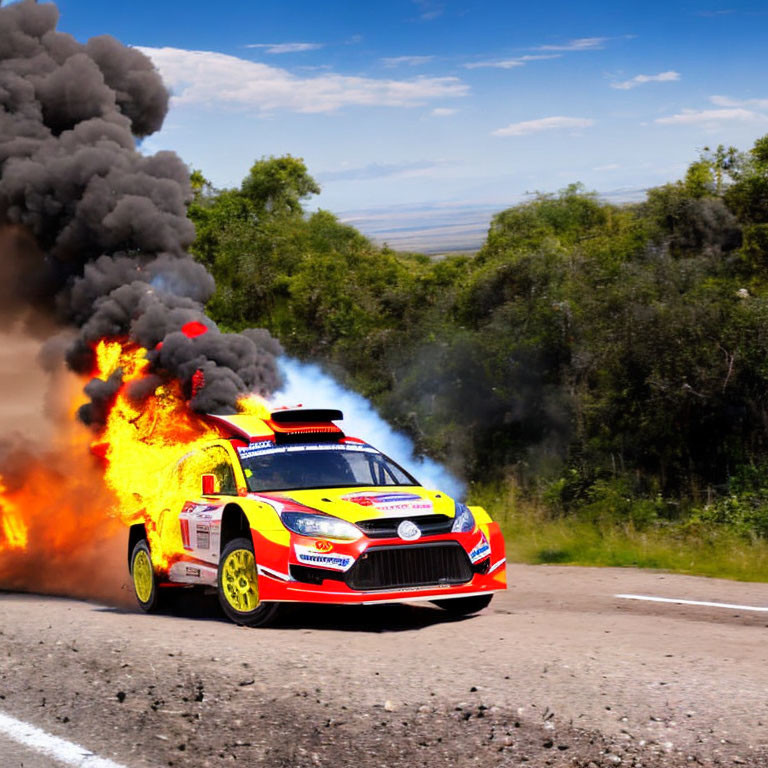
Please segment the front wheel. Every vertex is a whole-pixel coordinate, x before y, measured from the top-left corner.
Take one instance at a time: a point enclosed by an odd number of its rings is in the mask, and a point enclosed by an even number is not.
[[[218,571],[218,595],[220,604],[226,616],[237,624],[254,627],[266,625],[276,619],[280,606],[275,603],[264,603],[260,601],[257,570],[252,542],[245,538],[236,538],[225,546],[221,556]]]
[[[484,595],[433,601],[435,605],[443,609],[454,616],[463,616],[477,613],[487,607],[490,603],[493,596],[492,594]]]

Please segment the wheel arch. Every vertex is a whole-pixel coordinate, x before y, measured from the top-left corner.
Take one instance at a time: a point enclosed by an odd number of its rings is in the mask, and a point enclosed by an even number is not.
[[[246,515],[241,506],[235,503],[228,503],[223,511],[221,522],[220,552],[222,552],[227,544],[231,541],[236,538],[242,537],[252,541],[252,537],[250,524]]]
[[[144,522],[130,526],[129,533],[127,553],[128,567],[131,568],[131,561],[133,550],[136,544],[143,539],[148,539]]]

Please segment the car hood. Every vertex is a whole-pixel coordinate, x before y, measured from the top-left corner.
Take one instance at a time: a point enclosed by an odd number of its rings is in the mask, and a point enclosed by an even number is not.
[[[453,517],[455,513],[455,507],[453,499],[442,492],[429,490],[416,486],[389,486],[387,487],[362,487],[302,490],[278,492],[268,492],[263,495],[278,500],[291,500],[303,505],[335,516],[353,523],[363,520],[394,517],[405,518],[436,514],[441,514]]]

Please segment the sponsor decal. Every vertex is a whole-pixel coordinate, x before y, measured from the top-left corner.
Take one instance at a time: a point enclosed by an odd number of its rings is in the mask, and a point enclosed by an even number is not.
[[[209,526],[196,525],[196,544],[198,549],[210,549],[210,530]]]
[[[248,444],[246,447],[238,447],[237,451],[241,458],[246,458],[264,452],[265,449],[274,448],[274,443],[268,440],[266,441],[261,441]]]
[[[418,540],[421,536],[421,532],[417,525],[409,520],[404,520],[397,526],[397,534],[401,539],[409,541]]]
[[[485,536],[481,531],[481,538],[477,545],[472,550],[469,555],[471,563],[474,563],[490,555],[490,546]]]
[[[301,564],[311,565],[341,571],[346,571],[354,564],[354,557],[348,555],[336,554],[331,554],[319,551],[313,547],[308,547],[296,544],[294,547],[297,559]]]
[[[431,501],[413,493],[396,492],[382,493],[375,493],[363,491],[348,494],[342,497],[342,500],[348,501],[364,507],[372,507],[383,512],[408,514],[413,513],[424,514],[433,512],[433,506]]]
[[[379,453],[374,448],[366,444],[340,444],[334,443],[306,444],[283,446],[277,446],[271,441],[250,444],[246,447],[237,449],[239,456],[244,459],[259,456],[275,454],[298,453],[324,451],[344,451],[374,453]]]
[[[185,575],[199,578],[201,574],[200,568],[198,568],[187,566],[185,569]]]
[[[325,553],[333,551],[333,545],[331,542],[324,540],[316,540],[314,545],[318,552]]]
[[[201,504],[197,504],[193,502],[186,502],[182,510],[181,514],[185,514],[193,516],[198,519],[205,520],[211,519],[213,514],[217,513],[220,508],[216,505]]]

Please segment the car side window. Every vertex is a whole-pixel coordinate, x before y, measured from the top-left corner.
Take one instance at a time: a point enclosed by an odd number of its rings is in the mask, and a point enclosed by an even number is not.
[[[196,470],[200,462],[200,452],[191,452],[182,457],[178,462],[174,470],[174,475],[176,483],[186,496],[190,498],[199,495],[201,484],[200,479],[200,475]]]
[[[219,446],[213,446],[208,448],[204,451],[209,467],[206,471],[215,476],[220,495],[237,495],[237,489],[234,471],[230,458],[225,449]]]
[[[225,449],[219,446],[212,446],[201,451],[195,451],[184,456],[176,466],[176,478],[178,484],[191,499],[201,494],[201,475],[206,474],[212,474],[216,477],[218,493],[224,495],[238,495],[233,466]]]

